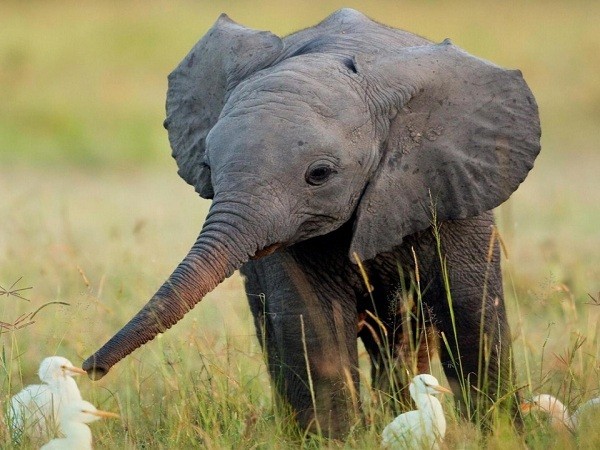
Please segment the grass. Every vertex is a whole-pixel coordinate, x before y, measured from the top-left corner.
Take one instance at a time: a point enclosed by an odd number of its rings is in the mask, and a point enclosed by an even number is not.
[[[0,19],[0,89],[4,95],[0,115],[0,286],[23,296],[0,295],[1,336],[0,399],[2,404],[24,385],[36,382],[37,366],[44,356],[57,353],[78,363],[123,324],[151,296],[186,252],[198,233],[208,205],[177,177],[162,126],[166,76],[223,9],[240,22],[282,34],[312,24],[343,4],[335,1],[300,2],[295,6],[269,0],[248,5],[242,2],[131,2],[123,6],[110,2],[7,2],[3,3]],[[506,295],[513,335],[518,385],[527,384],[525,391],[552,393],[571,409],[600,393],[600,252],[600,187],[599,183],[600,101],[599,3],[526,1],[516,5],[493,2],[350,2],[346,3],[385,23],[405,28],[439,41],[448,36],[468,51],[506,66],[521,68],[539,102],[543,129],[543,151],[526,183],[496,212],[500,230],[508,251],[504,261]],[[268,378],[238,275],[233,275],[174,328],[121,362],[101,381],[78,380],[84,397],[103,409],[119,412],[123,419],[92,424],[96,448],[288,448],[303,444],[308,448],[374,448],[389,417],[366,388],[371,384],[363,354],[361,372],[367,429],[352,435],[346,444],[311,440],[293,430],[285,410],[275,414]],[[524,436],[517,435],[500,419],[489,447],[576,448],[573,437],[553,434],[545,422],[527,421]],[[450,398],[445,405],[449,418],[447,448],[477,448],[475,428],[453,416]],[[600,432],[589,428],[577,437],[580,448],[597,448]],[[5,423],[0,418],[0,447],[12,448]],[[433,375],[442,376],[434,360]]]
[[[36,381],[37,365],[43,356],[59,353],[79,362],[135,312],[165,278],[193,240],[207,206],[171,173],[146,171],[135,175],[106,172],[91,176],[76,174],[78,188],[73,191],[64,175],[47,170],[42,179],[19,183],[28,173],[15,170],[3,179],[11,188],[2,200],[2,211],[13,211],[3,242],[2,287],[23,277],[12,289],[33,288],[20,292],[29,302],[14,296],[0,296],[0,320],[10,322],[52,301],[65,301],[68,305],[48,305],[34,317],[34,324],[2,334],[3,364],[1,377],[3,402],[22,386]],[[176,327],[116,366],[108,377],[95,384],[84,378],[78,381],[85,396],[101,408],[120,412],[124,419],[92,425],[98,448],[129,445],[133,448],[184,448],[202,443],[206,448],[284,448],[300,443],[304,437],[290,433],[289,420],[275,417],[268,382],[238,276],[234,276],[212,293]],[[507,243],[510,259],[505,261],[507,292],[520,383],[528,383],[533,391],[557,394],[573,411],[578,404],[598,394],[598,316],[597,295],[566,280],[579,280],[570,270],[591,271],[587,261],[580,261],[576,267],[563,266],[563,278],[557,279],[540,251],[529,264],[537,265],[537,281],[531,284],[529,271],[521,271],[516,249]],[[363,394],[369,426],[367,433],[350,439],[347,448],[368,448],[378,443],[378,432],[388,419],[365,390]],[[472,442],[478,434],[471,426],[454,417],[448,402],[449,423],[448,446]],[[547,428],[533,428],[534,448],[541,448],[556,439]],[[506,436],[514,442],[523,443],[503,425],[497,441],[501,448]],[[369,387],[368,370],[362,367],[362,384]],[[582,436],[597,443],[599,435],[592,433]],[[9,445],[5,427],[0,429],[4,444]],[[440,368],[434,364],[434,374],[440,376]],[[152,202],[140,202],[138,198],[151,198]],[[178,229],[177,236],[164,230]],[[583,251],[585,243],[572,251]]]

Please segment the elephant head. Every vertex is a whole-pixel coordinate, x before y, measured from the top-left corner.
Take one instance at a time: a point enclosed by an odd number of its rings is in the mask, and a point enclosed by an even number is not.
[[[191,250],[154,296],[110,341],[83,363],[91,377],[102,377],[112,365],[177,322],[209,292],[251,258],[258,258],[316,236],[328,234],[351,221],[353,233],[348,252],[367,260],[400,244],[406,236],[431,226],[433,214],[437,221],[466,218],[494,208],[507,199],[527,175],[539,150],[540,133],[537,106],[519,71],[506,70],[472,56],[447,41],[438,44],[376,24],[353,10],[340,10],[319,25],[282,40],[271,33],[246,29],[223,15],[169,76],[165,123],[180,175],[212,204],[202,229]]]

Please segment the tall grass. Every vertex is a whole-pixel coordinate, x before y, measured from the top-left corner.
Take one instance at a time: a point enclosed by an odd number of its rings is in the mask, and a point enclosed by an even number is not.
[[[37,366],[43,357],[57,352],[78,363],[138,310],[185,252],[187,243],[192,242],[202,218],[204,204],[171,174],[160,172],[139,173],[133,180],[127,175],[100,174],[96,178],[82,177],[75,192],[70,191],[63,175],[47,171],[36,192],[49,185],[67,193],[42,201],[26,194],[34,188],[17,182],[23,175],[17,170],[9,174],[13,188],[1,201],[3,209],[18,202],[21,212],[7,226],[15,239],[3,241],[2,286],[7,289],[22,275],[23,279],[12,289],[33,287],[22,292],[29,302],[13,296],[0,295],[0,313],[2,322],[14,322],[49,302],[66,302],[43,307],[26,328],[2,329],[2,371],[0,375],[2,405],[24,385],[36,382]],[[301,445],[316,448],[339,445],[300,434],[293,428],[291,414],[275,406],[269,381],[238,276],[234,276],[212,293],[177,326],[118,364],[105,379],[94,383],[82,378],[78,380],[84,396],[101,408],[119,412],[123,420],[91,424],[98,447],[163,448],[198,446],[209,448],[284,448]],[[527,385],[523,394],[545,392],[558,396],[571,410],[599,393],[598,359],[599,347],[597,294],[575,293],[567,284],[544,276],[549,267],[540,264],[540,282],[529,288],[529,273],[520,274],[520,264],[512,257],[504,261],[507,302],[512,326],[518,386]],[[361,395],[367,427],[352,434],[345,448],[369,448],[378,444],[381,428],[393,417],[385,405],[391,400],[373,391],[366,355],[361,351]],[[573,436],[555,436],[547,424],[528,421],[524,438],[515,433],[501,416],[489,445],[503,447],[506,439],[515,444],[541,448],[559,439],[562,445],[575,446]],[[453,413],[452,399],[444,400],[449,423],[446,445],[476,448],[480,432]],[[576,438],[583,445],[596,445],[600,439],[599,434],[589,430]],[[407,326],[419,335],[423,313],[407,317]],[[0,422],[1,445],[11,448],[6,423]],[[405,288],[419,304],[419,277],[414,275],[414,287]],[[47,227],[45,234],[31,231],[33,216]],[[444,379],[438,359],[432,359],[432,373]],[[194,211],[194,215],[181,222],[179,210]],[[179,239],[164,231],[177,228],[181,230]],[[129,207],[128,213],[116,213],[121,202]],[[136,201],[142,197],[153,198],[152,204]],[[95,237],[109,230],[109,240]],[[90,208],[99,213],[90,217]],[[587,270],[583,260],[579,270]],[[509,256],[514,252],[507,242]],[[180,201],[172,202],[174,194]]]

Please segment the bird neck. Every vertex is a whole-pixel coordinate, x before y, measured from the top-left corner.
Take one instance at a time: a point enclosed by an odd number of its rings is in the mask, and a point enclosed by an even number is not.
[[[72,377],[67,376],[65,377],[61,377],[54,381],[52,388],[62,400],[66,401],[66,403],[71,403],[77,401],[82,400],[81,394],[75,381]]]
[[[73,448],[84,450],[92,450],[92,434],[90,428],[86,425],[82,423],[69,421],[61,424],[62,430],[66,437],[66,440],[73,443]]]
[[[418,394],[413,397],[413,399],[420,410],[427,410],[435,412],[439,412],[443,413],[442,407],[440,402],[435,396],[425,393],[421,393],[423,394]]]
[[[430,420],[435,426],[441,436],[444,436],[446,428],[446,422],[441,403],[435,396],[423,393],[415,395],[413,398],[424,419]]]

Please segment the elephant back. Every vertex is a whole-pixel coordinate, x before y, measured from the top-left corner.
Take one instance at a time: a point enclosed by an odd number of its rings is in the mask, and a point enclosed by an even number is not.
[[[297,32],[283,38],[284,50],[276,62],[296,56],[312,53],[335,53],[350,57],[378,54],[396,50],[400,48],[432,44],[429,40],[415,34],[403,30],[392,28],[374,21],[356,10],[345,8],[339,10],[332,14],[317,25]]]

